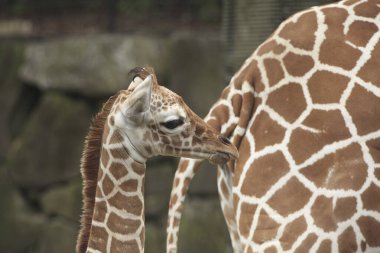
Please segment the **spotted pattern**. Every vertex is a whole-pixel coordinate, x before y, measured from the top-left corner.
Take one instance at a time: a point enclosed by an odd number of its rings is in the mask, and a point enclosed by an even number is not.
[[[140,164],[132,159],[123,145],[123,137],[117,133],[118,130],[114,128],[109,128],[108,135],[104,139],[101,157],[102,162],[99,169],[98,179],[95,204],[89,242],[87,252],[143,252],[145,232],[144,223],[144,208],[143,189],[145,173],[145,164]],[[115,136],[118,136],[116,143]]]
[[[222,209],[227,223],[234,252],[380,252],[380,162],[380,0],[349,0],[319,7],[315,7],[296,14],[283,23],[244,63],[206,118],[207,122],[231,139],[238,147],[240,155],[238,160],[227,167],[218,167],[218,186]],[[184,200],[189,176],[193,176],[201,161],[182,159],[176,174],[172,192],[176,202],[171,203],[169,212],[167,253],[177,253],[178,223],[172,221],[180,219]],[[233,104],[232,98],[237,95],[243,96],[252,95],[253,99]]]

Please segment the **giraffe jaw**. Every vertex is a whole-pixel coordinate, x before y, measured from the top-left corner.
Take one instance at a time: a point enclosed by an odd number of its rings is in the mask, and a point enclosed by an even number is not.
[[[217,151],[217,152],[210,155],[208,159],[211,163],[217,165],[221,165],[225,164],[231,160],[234,160],[238,158],[238,152],[235,147],[235,149],[231,152]]]
[[[222,151],[220,150],[212,151],[208,151],[204,150],[196,152],[192,152],[188,149],[187,152],[182,151],[178,156],[181,157],[196,159],[202,159],[200,160],[206,159],[211,163],[215,165],[221,165],[225,164],[231,160],[233,160],[237,159],[239,155],[238,151],[235,146],[231,146],[226,148]]]
[[[210,155],[209,159],[208,160],[213,164],[217,165],[221,165],[227,163],[230,159],[230,155],[226,153],[222,152],[217,152],[217,153]]]

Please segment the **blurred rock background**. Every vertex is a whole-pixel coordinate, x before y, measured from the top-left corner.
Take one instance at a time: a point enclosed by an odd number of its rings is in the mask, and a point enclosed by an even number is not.
[[[190,0],[138,0],[0,0],[0,201],[0,253],[65,253],[74,251],[81,210],[81,182],[79,166],[83,143],[91,119],[108,97],[129,84],[128,71],[135,66],[151,66],[155,68],[160,82],[181,95],[194,111],[203,117],[243,61],[274,29],[285,18],[296,11],[311,5],[328,2],[321,0],[308,1]],[[206,164],[193,182],[181,226],[180,253],[194,252],[219,253],[232,252],[227,231],[219,205],[216,184],[216,169]],[[149,161],[146,179],[146,253],[165,252],[165,232],[169,195],[178,159],[159,157]]]

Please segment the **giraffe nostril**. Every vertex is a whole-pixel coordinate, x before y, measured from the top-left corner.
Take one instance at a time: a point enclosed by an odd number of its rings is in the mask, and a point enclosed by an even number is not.
[[[229,139],[221,135],[220,134],[219,139],[222,143],[226,145],[230,145],[231,143]]]

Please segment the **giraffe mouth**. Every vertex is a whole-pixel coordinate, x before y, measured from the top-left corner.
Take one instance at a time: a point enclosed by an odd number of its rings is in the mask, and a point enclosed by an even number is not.
[[[217,152],[210,155],[208,159],[210,162],[216,165],[221,165],[225,164],[231,160],[233,159],[237,159],[237,154],[234,154],[221,151],[217,151]]]

